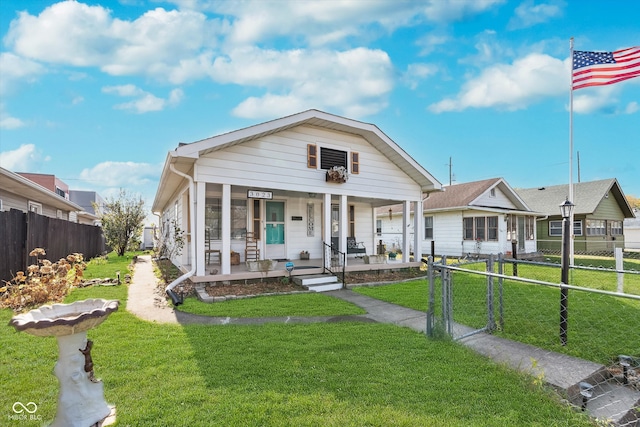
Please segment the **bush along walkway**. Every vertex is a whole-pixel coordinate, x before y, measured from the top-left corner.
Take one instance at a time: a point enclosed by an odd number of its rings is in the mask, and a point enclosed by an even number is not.
[[[606,381],[607,371],[603,365],[483,333],[479,333],[460,340],[460,343],[500,363],[538,378],[557,389],[573,404],[584,409],[595,418],[609,421],[621,426],[637,426],[640,418],[634,407],[640,406],[640,393],[627,387],[618,387]],[[138,257],[128,297],[127,309],[138,317],[152,322],[190,324],[197,323],[215,325],[235,324],[252,325],[268,323],[303,323],[349,321],[389,323],[426,333],[426,313],[379,300],[347,290],[330,291],[324,294],[345,300],[366,310],[367,314],[340,316],[314,316],[308,317],[296,316],[257,318],[210,317],[181,312],[169,306],[164,295],[158,292],[158,281],[154,274],[151,256]],[[596,385],[587,390],[585,384]],[[465,326],[455,325],[461,329]]]

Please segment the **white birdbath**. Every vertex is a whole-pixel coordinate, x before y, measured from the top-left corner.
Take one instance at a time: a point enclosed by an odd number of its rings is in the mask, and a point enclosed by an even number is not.
[[[102,381],[94,378],[93,365],[90,354],[92,342],[86,338],[88,330],[101,324],[110,314],[118,309],[119,300],[89,299],[68,304],[59,304],[47,305],[13,317],[9,323],[18,330],[37,336],[53,336],[57,338],[59,354],[54,370],[60,385],[56,416],[50,427],[85,427],[92,426],[108,417],[113,409],[105,401]]]

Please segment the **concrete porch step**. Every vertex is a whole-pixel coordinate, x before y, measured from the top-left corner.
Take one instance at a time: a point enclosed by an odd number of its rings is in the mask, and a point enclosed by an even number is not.
[[[341,282],[338,282],[337,277],[332,275],[321,275],[313,275],[297,276],[293,278],[294,283],[302,286],[307,288],[311,291],[318,292],[323,292],[342,289],[343,285]]]

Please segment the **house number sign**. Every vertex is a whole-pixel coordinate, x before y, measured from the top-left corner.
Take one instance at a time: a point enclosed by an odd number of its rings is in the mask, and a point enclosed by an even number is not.
[[[247,195],[248,198],[267,199],[272,199],[272,192],[268,191],[250,190],[248,190]]]

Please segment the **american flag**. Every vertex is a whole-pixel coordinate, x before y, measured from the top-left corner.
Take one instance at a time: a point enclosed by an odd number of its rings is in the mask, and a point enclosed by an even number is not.
[[[573,51],[573,60],[572,89],[575,90],[591,86],[608,85],[632,78],[640,76],[640,46],[638,46],[611,52]]]

